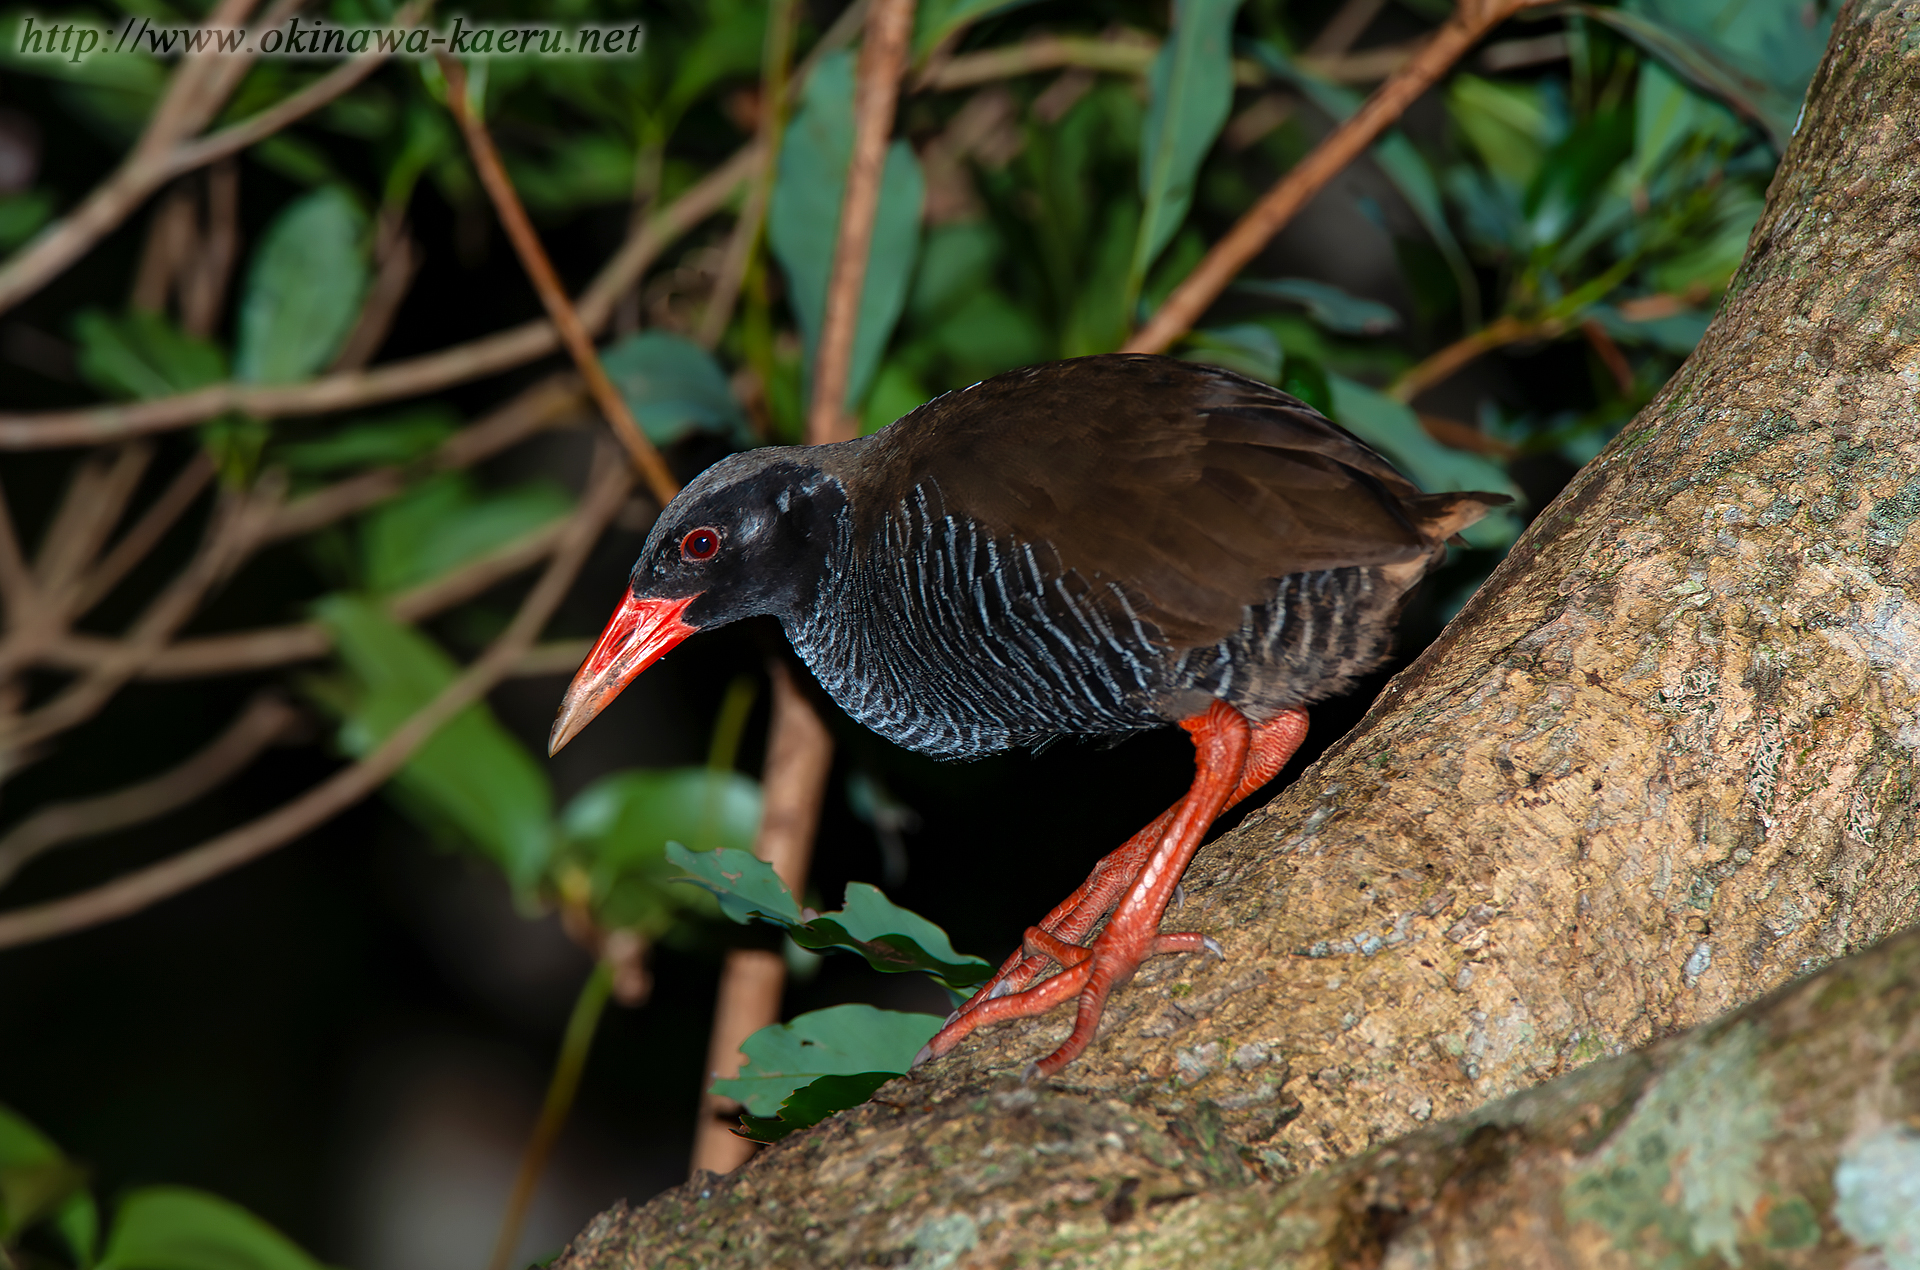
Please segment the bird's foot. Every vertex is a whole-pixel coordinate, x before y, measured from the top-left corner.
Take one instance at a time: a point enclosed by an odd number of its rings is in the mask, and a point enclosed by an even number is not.
[[[915,1066],[948,1053],[976,1029],[985,1025],[1041,1014],[1072,997],[1078,996],[1075,1026],[1063,1045],[1031,1067],[1030,1073],[1050,1077],[1079,1056],[1093,1040],[1109,993],[1130,978],[1148,957],[1174,953],[1205,953],[1225,957],[1220,945],[1211,937],[1195,932],[1160,933],[1143,940],[1109,927],[1088,948],[1065,944],[1035,928],[1028,931],[1027,945],[1042,951],[1042,956],[1029,956],[1022,963],[1055,961],[1062,971],[1033,986],[1006,992],[989,1000],[984,991],[968,1001],[926,1045],[915,1059]]]

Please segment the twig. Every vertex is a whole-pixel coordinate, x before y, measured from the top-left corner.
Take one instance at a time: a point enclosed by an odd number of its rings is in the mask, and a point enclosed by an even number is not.
[[[1623,397],[1632,397],[1635,386],[1633,369],[1619,345],[1596,318],[1586,318],[1580,325],[1581,332],[1603,364]]]
[[[1525,321],[1509,315],[1498,318],[1479,330],[1472,332],[1430,355],[1399,376],[1386,390],[1387,395],[1403,402],[1411,402],[1427,389],[1447,379],[1463,367],[1489,351],[1532,338],[1547,337],[1558,333],[1562,326],[1557,320]]]
[[[333,412],[422,395],[518,367],[556,351],[561,345],[551,322],[538,319],[452,348],[367,370],[330,375],[299,385],[255,386],[226,382],[174,396],[116,405],[32,414],[0,414],[0,450],[24,450],[98,444],[123,437],[179,429],[232,410],[263,419]],[[737,188],[757,170],[757,146],[750,143],[653,217],[641,232],[629,238],[578,300],[578,314],[587,330],[598,330],[610,316],[615,298],[641,275],[662,250],[728,202]]]
[[[181,764],[164,773],[114,792],[43,807],[0,838],[0,887],[33,858],[57,846],[154,819],[194,801],[248,767],[258,754],[287,732],[299,715],[276,692],[259,693],[219,737]]]
[[[138,667],[137,677],[149,680],[171,680],[243,674],[325,657],[332,649],[332,638],[322,623],[302,623],[182,640],[151,655]],[[562,519],[528,532],[436,578],[389,598],[386,611],[398,620],[414,623],[469,599],[541,561],[555,549],[565,534],[567,521]],[[72,634],[47,646],[37,659],[40,664],[67,669],[97,670],[123,654],[123,643],[99,636]]]
[[[612,990],[613,969],[605,959],[596,963],[579,994],[566,1027],[539,1118],[522,1155],[489,1264],[489,1270],[508,1270],[540,1177],[572,1106],[596,1030]]]
[[[152,214],[128,300],[129,308],[157,313],[164,310],[169,295],[184,266],[195,254],[197,227],[192,190],[183,184],[173,188],[159,203]]]
[[[21,614],[32,606],[37,592],[21,549],[3,487],[0,487],[0,599],[6,605],[6,625],[10,629],[18,623]]]
[[[854,141],[841,206],[836,245],[813,372],[813,390],[808,427],[810,442],[818,443],[851,438],[857,430],[845,402],[882,177],[898,93],[913,29],[914,0],[873,0],[867,16],[858,68]]]
[[[1384,7],[1386,0],[1345,0],[1304,51],[1307,56],[1317,58],[1333,57],[1346,53],[1372,23]]]
[[[1145,77],[1158,53],[1160,42],[1133,32],[1124,32],[1120,38],[1038,34],[1012,45],[957,56],[931,66],[913,85],[917,91],[952,91],[1028,74],[1067,69]],[[1344,84],[1375,82],[1392,74],[1411,58],[1422,42],[1417,40],[1370,48],[1359,52],[1301,56],[1296,60],[1302,68],[1322,78]],[[1269,81],[1268,71],[1249,59],[1236,59],[1233,63],[1234,82],[1241,86],[1255,86]]]
[[[330,367],[330,371],[356,370],[368,364],[386,340],[421,263],[406,222],[397,214],[383,215],[376,233],[376,272],[353,328]]]
[[[762,776],[762,817],[752,850],[770,864],[795,896],[802,895],[833,754],[832,737],[782,660],[768,664],[773,696],[768,745]],[[731,1133],[723,1121],[726,1103],[710,1090],[711,1079],[735,1076],[740,1065],[739,1046],[750,1034],[778,1020],[784,966],[778,956],[758,949],[731,950],[723,970],[709,1044],[708,1080],[703,1086],[691,1167],[727,1173],[750,1157],[753,1145]]]
[[[116,648],[115,654],[0,735],[0,755],[16,754],[91,717],[148,661],[152,659],[191,616],[207,593],[237,567],[257,545],[259,533],[281,493],[277,484],[265,480],[256,492],[232,495],[226,505],[217,512],[194,559],[148,606]]]
[[[480,698],[518,663],[560,602],[599,535],[618,510],[632,485],[631,468],[620,463],[597,463],[594,480],[569,523],[568,534],[509,626],[455,681],[393,731],[373,752],[275,811],[173,857],[77,895],[0,914],[0,948],[16,946],[74,932],[132,914],[284,845],[372,793],[399,769],[438,728]]]
[[[184,57],[142,137],[118,169],[90,193],[73,212],[50,225],[0,267],[0,312],[22,301],[80,258],[163,185],[195,168],[229,156],[273,134],[350,90],[383,62],[385,56],[373,52],[344,65],[260,115],[193,142],[181,140],[212,118],[252,59],[250,54],[215,55],[205,53]],[[237,26],[251,9],[255,0],[229,0],[206,19],[206,26]],[[409,24],[425,12],[425,4],[402,11],[395,21]]]
[[[213,463],[204,450],[196,452],[176,474],[165,490],[88,574],[74,599],[71,616],[82,616],[110,592],[133,566],[146,556],[206,487],[213,475]]]
[[[1274,185],[1207,254],[1124,349],[1129,352],[1160,353],[1188,331],[1239,272],[1316,192],[1349,164],[1488,31],[1514,13],[1540,0],[1461,0],[1451,17],[1420,50],[1352,115]]]
[[[226,159],[211,165],[206,176],[207,221],[203,248],[190,269],[181,278],[179,289],[181,326],[190,334],[203,338],[210,337],[218,326],[230,277],[238,254],[239,236],[238,211],[238,165],[233,159]]]
[[[464,137],[479,176],[512,243],[556,330],[600,409],[651,491],[664,507],[679,488],[663,458],[641,430],[625,400],[604,371],[588,331],[571,303],[506,173],[486,126],[471,108],[463,65],[444,52],[436,58],[446,81],[448,105]]]
[[[697,341],[709,350],[718,343],[731,318],[748,269],[763,232],[787,119],[789,76],[799,9],[798,0],[771,0],[763,57],[761,109],[758,131],[760,168],[729,241],[697,332]]]

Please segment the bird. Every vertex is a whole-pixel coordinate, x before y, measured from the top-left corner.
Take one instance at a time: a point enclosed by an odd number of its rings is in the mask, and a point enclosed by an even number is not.
[[[727,457],[697,476],[660,513],[633,568],[621,603],[565,693],[549,742],[556,753],[641,672],[691,635],[751,616],[773,615],[826,694],[853,720],[907,749],[957,761],[1068,737],[1114,738],[1174,724],[1195,744],[1195,776],[1184,798],[1097,864],[1085,883],[1028,932],[997,974],[954,1013],[915,1062],[943,1056],[977,1028],[1078,1000],[1072,1032],[1029,1073],[1055,1075],[1092,1042],[1107,998],[1150,955],[1222,952],[1209,935],[1159,930],[1182,873],[1217,816],[1273,779],[1306,736],[1306,707],[1341,693],[1388,657],[1393,626],[1416,584],[1443,560],[1449,540],[1509,497],[1488,491],[1424,494],[1376,451],[1297,398],[1224,368],[1153,354],[1102,354],[1020,368],[936,398],[869,436],[823,445],[761,448]]]

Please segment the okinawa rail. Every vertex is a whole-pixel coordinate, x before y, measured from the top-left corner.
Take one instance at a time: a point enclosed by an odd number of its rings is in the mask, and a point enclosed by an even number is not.
[[[1508,498],[1492,493],[1423,494],[1369,447],[1294,397],[1226,370],[1157,356],[1104,354],[1015,370],[933,400],[871,436],[822,446],[763,448],[724,459],[690,483],[659,516],[631,573],[627,594],[567,691],[550,739],[557,752],[638,674],[691,634],[754,615],[774,615],[824,690],[850,717],[899,745],[946,759],[964,759],[1066,736],[1110,737],[1177,723],[1192,736],[1197,768],[1188,794],[1102,861],[929,1043],[921,1058],[943,1055],[981,1024],[1037,1014],[1077,995],[1077,1019],[1067,1040],[1035,1069],[1056,1074],[1092,1042],[1107,995],[1155,953],[1221,951],[1210,937],[1158,929],[1183,872],[1213,820],[1276,776],[1306,734],[1306,706],[1341,692],[1382,661],[1407,594],[1443,557],[1448,539]]]

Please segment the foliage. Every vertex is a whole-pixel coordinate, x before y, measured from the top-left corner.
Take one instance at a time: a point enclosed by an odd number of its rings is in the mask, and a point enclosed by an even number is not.
[[[1371,149],[1372,194],[1350,201],[1356,231],[1382,243],[1377,268],[1245,277],[1173,351],[1277,383],[1376,446],[1427,489],[1507,489],[1538,501],[1552,490],[1524,473],[1582,463],[1657,391],[1697,341],[1737,265],[1831,18],[1794,0],[1636,0],[1556,9],[1566,58],[1502,71],[1460,68],[1441,86],[1439,118],[1390,131]],[[845,403],[870,431],[941,393],[1025,363],[1116,349],[1257,195],[1362,98],[1295,54],[1315,34],[1290,7],[1233,0],[1182,0],[1167,8],[1030,6],[1022,0],[923,0],[897,138],[888,151]],[[281,419],[208,418],[194,436],[231,489],[380,487],[336,523],[302,535],[279,622],[306,612],[327,634],[329,662],[297,679],[347,757],[366,756],[462,673],[456,655],[502,627],[492,568],[576,513],[574,496],[511,459],[475,471],[442,457],[474,399],[467,397]],[[750,853],[760,790],[735,768],[737,735],[708,766],[616,770],[559,807],[535,740],[511,731],[483,699],[455,715],[386,785],[393,802],[442,844],[495,866],[529,913],[561,906],[591,931],[709,948],[733,933],[716,918],[774,923],[800,948],[853,950],[879,971],[918,971],[959,992],[985,980],[987,963],[956,953],[941,928],[855,882],[838,912],[815,914]],[[221,382],[293,386],[325,375],[381,293],[376,234],[437,199],[460,227],[491,220],[431,63],[394,62],[330,106],[246,151],[250,230],[226,319],[195,335],[182,314],[119,307],[126,286],[53,304],[88,392],[149,402]],[[649,437],[684,468],[760,442],[797,439],[827,292],[853,135],[854,57],[842,48],[820,55],[798,90],[740,305],[711,349],[695,338],[735,222],[702,226],[659,262],[631,306],[650,326],[608,340],[603,363]],[[647,10],[648,40],[640,57],[564,61],[505,55],[475,63],[472,86],[516,185],[554,246],[669,203],[755,133],[764,114],[765,5],[732,1]],[[859,1099],[913,1058],[930,1019],[838,1006],[755,1036],[738,1089],[759,1135],[774,1136]],[[188,1192],[151,1189],[122,1201],[101,1265],[189,1267],[180,1231],[223,1231],[235,1265],[310,1265],[249,1216]],[[95,1257],[93,1202],[65,1157],[23,1125],[0,1118],[0,1240],[32,1225],[53,1230],[76,1265]],[[5,54],[8,71],[46,79],[58,102],[118,153],[152,113],[172,64],[135,53],[70,62]],[[1013,46],[1041,32],[1152,50],[1119,72],[1109,63],[944,92],[927,87],[942,59]],[[21,243],[84,194],[45,177],[0,197],[0,248]],[[221,121],[247,118],[315,82],[325,65],[265,60],[251,66]],[[1523,507],[1475,525],[1456,585],[1484,575],[1520,529]],[[1423,371],[1466,346],[1473,369],[1429,397]],[[623,0],[578,0],[568,17],[614,21],[638,12]],[[1263,131],[1237,128],[1279,93],[1291,113]],[[336,20],[385,19],[385,0],[339,1]],[[395,615],[440,589],[458,597],[416,620]],[[485,253],[460,232],[429,256]],[[512,17],[508,5],[481,3],[472,18]]]
[[[262,1220],[233,1203],[199,1190],[175,1186],[136,1187],[119,1198],[102,1246],[98,1205],[88,1187],[86,1171],[25,1120],[0,1105],[0,1259],[14,1265],[8,1254],[42,1231],[46,1250],[58,1248],[65,1263],[79,1270],[322,1270],[321,1264]]]

